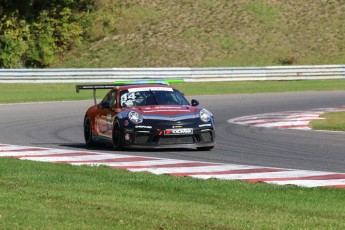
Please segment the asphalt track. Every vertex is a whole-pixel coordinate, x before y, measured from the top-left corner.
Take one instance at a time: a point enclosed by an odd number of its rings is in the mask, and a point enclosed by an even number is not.
[[[94,150],[111,154],[116,153],[131,155],[209,162],[285,168],[337,172],[345,172],[345,134],[337,132],[322,132],[299,130],[291,130],[271,129],[259,127],[251,127],[227,123],[229,119],[248,115],[295,110],[308,110],[318,108],[345,106],[345,91],[326,92],[280,93],[206,96],[197,96],[202,106],[212,111],[216,120],[217,145],[213,151],[197,151],[184,149],[156,151],[128,151],[116,152],[110,147],[100,147]],[[87,101],[32,103],[0,105],[0,143],[74,150],[85,150],[82,122],[85,111],[94,102]]]

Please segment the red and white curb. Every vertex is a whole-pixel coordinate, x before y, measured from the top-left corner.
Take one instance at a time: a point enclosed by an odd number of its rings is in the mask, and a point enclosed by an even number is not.
[[[229,180],[239,180],[251,182],[262,182],[281,185],[294,185],[306,187],[318,187],[345,188],[345,173],[338,173],[314,171],[252,166],[192,161],[168,159],[117,154],[113,154],[88,151],[79,151],[22,146],[14,145],[0,144],[0,157],[10,157],[27,160],[56,163],[66,163],[74,165],[89,165],[93,166],[106,165],[113,168],[120,168],[135,172],[150,172],[156,174],[168,174],[174,176],[185,176],[202,179],[208,179],[213,178]]]
[[[345,111],[345,105],[344,107],[334,108],[325,108],[315,109],[308,111],[292,111],[272,113],[263,114],[246,116],[236,118],[228,120],[229,123],[239,124],[241,125],[261,127],[272,128],[288,129],[311,130],[309,123],[314,120],[323,119],[320,115],[327,112],[332,112]]]

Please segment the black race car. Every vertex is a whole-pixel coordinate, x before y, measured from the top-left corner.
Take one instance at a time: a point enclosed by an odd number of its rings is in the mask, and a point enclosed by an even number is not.
[[[215,133],[214,118],[211,112],[198,106],[199,102],[194,99],[189,103],[186,99],[183,94],[173,87],[163,83],[145,84],[141,82],[138,84],[134,83],[115,85],[76,85],[77,92],[82,89],[91,89],[95,91],[98,89],[111,89],[101,102],[97,104],[95,98],[95,105],[90,107],[85,114],[84,123],[84,135],[86,144],[90,147],[101,140],[111,141],[115,149],[130,148],[195,148],[199,150],[209,150],[215,147]]]

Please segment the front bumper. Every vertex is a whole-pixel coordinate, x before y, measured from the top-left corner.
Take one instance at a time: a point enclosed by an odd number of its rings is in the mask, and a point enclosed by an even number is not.
[[[159,129],[155,130],[144,130],[128,129],[124,129],[125,145],[130,148],[149,148],[153,149],[158,148],[192,148],[213,147],[215,143],[215,132],[213,128],[202,129],[200,128],[194,128],[192,134],[167,135],[164,131]]]

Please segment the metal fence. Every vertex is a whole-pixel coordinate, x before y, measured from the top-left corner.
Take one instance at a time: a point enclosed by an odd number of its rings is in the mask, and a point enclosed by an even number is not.
[[[72,83],[81,82],[85,83],[90,82],[110,82],[128,80],[180,79],[186,82],[203,82],[226,81],[250,81],[273,80],[298,80],[321,79],[340,79],[345,78],[345,65],[321,65],[317,66],[279,66],[257,67],[238,67],[216,68],[81,68],[59,69],[0,69],[0,83]]]

